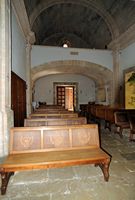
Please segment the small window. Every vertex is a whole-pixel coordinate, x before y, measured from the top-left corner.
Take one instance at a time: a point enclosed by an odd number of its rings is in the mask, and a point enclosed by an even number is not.
[[[68,44],[64,43],[63,46],[65,48],[69,47],[68,46]]]

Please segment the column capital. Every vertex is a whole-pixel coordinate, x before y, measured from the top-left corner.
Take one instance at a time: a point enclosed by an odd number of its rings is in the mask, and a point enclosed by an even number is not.
[[[32,48],[32,44],[28,42],[26,44],[26,52],[30,52]]]
[[[27,36],[26,39],[26,43],[31,45],[34,44],[35,40],[35,33],[31,31],[30,31]]]

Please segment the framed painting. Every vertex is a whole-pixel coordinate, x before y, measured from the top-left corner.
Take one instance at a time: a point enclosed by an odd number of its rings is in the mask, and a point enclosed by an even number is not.
[[[124,70],[124,74],[125,88],[125,109],[135,109],[135,67],[131,67],[133,68],[130,68],[126,70]]]

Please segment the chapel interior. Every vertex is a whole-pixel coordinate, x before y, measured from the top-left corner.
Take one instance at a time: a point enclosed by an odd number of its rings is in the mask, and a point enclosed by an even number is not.
[[[10,154],[13,137],[10,130],[15,127],[26,127],[26,120],[34,113],[39,114],[43,108],[44,112],[56,113],[55,107],[57,106],[63,109],[62,113],[75,113],[79,117],[85,118],[87,125],[96,124],[98,129],[100,147],[112,158],[109,167],[109,181],[105,182],[103,178],[102,170],[91,165],[78,165],[59,168],[52,168],[32,170],[21,171],[16,171],[15,175],[10,178],[5,196],[0,194],[0,200],[55,200],[119,200],[135,200],[135,194],[134,190],[135,186],[135,0],[1,0],[0,3],[0,116],[0,176],[1,174],[0,186],[3,182],[2,175],[2,164],[5,158]]]

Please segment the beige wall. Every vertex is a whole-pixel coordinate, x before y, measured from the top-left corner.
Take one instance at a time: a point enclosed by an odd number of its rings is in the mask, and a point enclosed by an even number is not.
[[[89,101],[95,101],[95,84],[93,80],[85,76],[80,75],[66,74],[62,75],[49,75],[45,77],[38,79],[35,83],[35,87],[34,100],[44,102],[44,101],[48,104],[53,104],[53,94],[54,96],[53,89],[53,82],[77,82],[78,84],[78,103],[81,104],[86,103]]]

